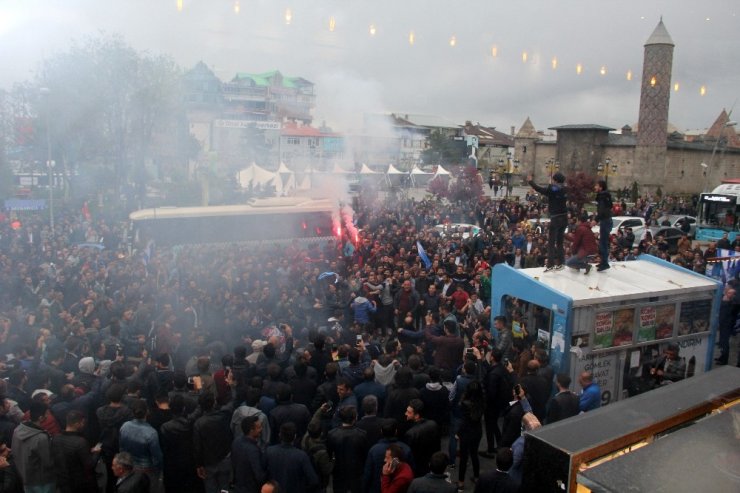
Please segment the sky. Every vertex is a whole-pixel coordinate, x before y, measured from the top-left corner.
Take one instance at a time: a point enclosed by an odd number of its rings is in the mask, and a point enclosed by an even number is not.
[[[8,89],[16,82],[32,78],[41,60],[67,49],[72,41],[102,32],[121,34],[132,47],[155,54],[168,54],[186,70],[202,60],[223,80],[229,80],[238,72],[262,72],[276,69],[289,76],[301,76],[316,84],[317,106],[314,112],[316,125],[323,121],[341,131],[358,130],[363,112],[429,115],[461,124],[469,120],[507,132],[530,118],[537,129],[573,123],[595,123],[619,128],[637,123],[643,47],[661,17],[675,44],[672,84],[678,83],[678,91],[672,91],[669,119],[680,131],[709,127],[723,108],[732,109],[740,95],[740,3],[736,0],[526,0],[0,0],[0,88]]]

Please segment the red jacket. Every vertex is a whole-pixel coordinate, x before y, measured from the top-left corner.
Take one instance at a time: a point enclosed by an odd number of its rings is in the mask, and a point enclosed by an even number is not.
[[[402,461],[391,475],[382,475],[381,480],[381,493],[406,493],[414,477],[412,470],[408,464]]]
[[[588,222],[580,222],[572,236],[572,243],[571,252],[574,252],[578,257],[582,258],[589,255],[594,255],[598,253],[598,245],[594,234]]]

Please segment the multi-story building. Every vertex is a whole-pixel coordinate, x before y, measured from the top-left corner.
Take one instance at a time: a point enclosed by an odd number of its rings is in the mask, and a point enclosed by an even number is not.
[[[188,108],[188,120],[190,132],[198,141],[203,152],[209,154],[224,169],[233,169],[246,166],[253,162],[264,166],[276,168],[279,164],[282,126],[288,122],[304,125],[310,125],[315,104],[314,84],[302,77],[288,77],[276,71],[257,74],[239,73],[229,82],[222,82],[202,61],[183,76],[184,98]]]
[[[347,169],[347,165],[343,165],[344,157],[344,137],[332,131],[332,129],[324,126],[317,128],[302,125],[292,122],[287,122],[283,127],[280,133],[279,148],[280,160],[286,164],[292,171],[303,171],[309,169],[317,171],[325,171],[333,169],[335,163]]]

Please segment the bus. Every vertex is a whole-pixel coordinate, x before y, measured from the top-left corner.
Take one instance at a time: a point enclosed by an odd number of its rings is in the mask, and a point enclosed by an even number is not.
[[[130,224],[129,237],[132,245],[145,246],[152,240],[159,246],[191,244],[258,242],[282,243],[294,240],[317,241],[341,237],[341,224],[338,219],[339,215],[333,212],[340,209],[327,199],[316,199],[301,197],[273,197],[275,198],[254,199],[243,205],[192,207],[162,207],[138,210],[129,214]]]
[[[725,183],[718,186],[710,193],[701,193],[699,199],[695,240],[713,242],[720,239],[727,232],[731,243],[736,238],[740,224],[737,219],[740,211],[740,184],[734,183]]]

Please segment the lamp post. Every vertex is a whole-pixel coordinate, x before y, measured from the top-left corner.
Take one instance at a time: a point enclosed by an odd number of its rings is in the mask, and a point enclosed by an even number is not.
[[[723,132],[724,129],[730,127],[737,125],[737,121],[728,121],[723,124],[718,137],[714,144],[711,156],[708,165],[702,162],[701,165],[704,169],[705,180],[704,191],[707,192],[707,186],[709,181],[709,177],[712,172],[712,167],[715,155],[721,141]]]
[[[46,133],[47,155],[47,159],[46,163],[48,171],[49,201],[50,230],[53,235],[55,229],[54,218],[53,189],[53,170],[55,163],[52,159],[52,154],[50,130],[50,103],[49,105],[50,89],[43,87],[39,90],[45,99],[45,117]]]
[[[559,171],[560,165],[559,161],[557,161],[552,158],[550,158],[546,163],[546,169],[548,170],[551,183],[554,173],[557,171]]]
[[[611,164],[611,160],[608,156],[605,160],[605,164],[600,162],[598,163],[597,168],[598,172],[604,176],[605,182],[608,190],[608,178],[610,174],[610,170],[612,175],[617,173],[618,167],[616,163]]]

